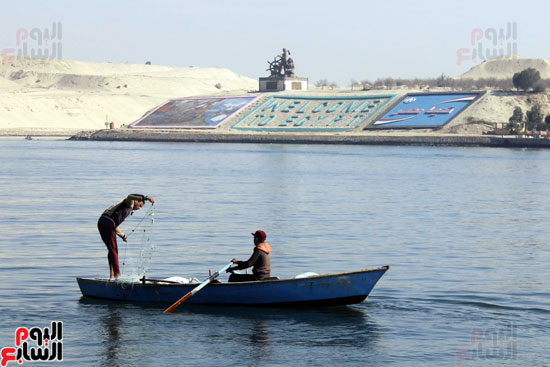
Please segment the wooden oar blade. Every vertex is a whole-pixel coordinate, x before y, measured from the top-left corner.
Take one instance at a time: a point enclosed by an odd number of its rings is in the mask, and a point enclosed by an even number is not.
[[[199,291],[213,280],[221,273],[222,273],[229,268],[232,264],[232,262],[231,262],[225,266],[217,272],[215,273],[202,283],[177,301],[165,310],[164,309],[164,313],[169,313],[176,309],[180,304],[184,302],[189,298]]]
[[[165,310],[164,309],[164,313],[170,313],[174,310],[182,303],[192,296],[193,295],[193,291],[191,291],[177,301]]]

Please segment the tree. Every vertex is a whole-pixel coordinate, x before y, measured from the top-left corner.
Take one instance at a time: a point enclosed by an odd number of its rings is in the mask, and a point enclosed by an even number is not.
[[[363,80],[362,82],[361,80],[362,89],[364,90],[368,90],[372,89],[372,85],[370,81],[368,80]]]
[[[507,127],[511,129],[517,129],[523,121],[523,117],[524,117],[522,109],[519,106],[514,109],[513,114],[509,119],[509,123],[508,123]]]
[[[396,82],[392,77],[388,77],[383,80],[383,83],[386,87],[391,89],[392,88],[396,86]]]
[[[436,83],[437,87],[444,87],[448,86],[449,82],[448,80],[449,78],[443,73],[436,79]]]
[[[374,87],[377,88],[382,88],[384,85],[384,81],[382,79],[378,78],[374,83]]]
[[[514,86],[518,91],[521,89],[525,91],[535,86],[536,83],[541,79],[540,72],[533,68],[528,68],[520,72],[515,73],[512,79]]]
[[[536,82],[533,87],[533,92],[536,93],[541,93],[545,91],[546,89],[546,87],[543,81],[541,80],[540,80]]]
[[[513,114],[509,119],[510,122],[520,123],[523,122],[523,113],[521,107],[520,108],[519,106],[514,109]]]
[[[329,85],[329,83],[327,79],[322,79],[318,81],[314,84],[316,85],[314,86],[321,87],[321,89],[323,89]]]
[[[543,120],[544,116],[542,112],[541,107],[539,104],[535,104],[532,108],[532,109],[526,112],[526,118],[527,116],[526,125],[527,130],[531,130],[538,126]]]

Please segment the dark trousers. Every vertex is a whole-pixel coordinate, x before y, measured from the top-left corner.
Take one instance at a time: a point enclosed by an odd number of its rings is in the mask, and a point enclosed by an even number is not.
[[[228,281],[229,282],[237,282],[256,281],[260,279],[255,275],[253,274],[238,274],[232,273],[229,278]]]
[[[112,268],[116,277],[120,275],[118,259],[118,250],[115,231],[115,224],[109,219],[102,216],[99,218],[98,225],[98,229],[102,239],[106,246],[108,250],[108,260],[109,264]]]

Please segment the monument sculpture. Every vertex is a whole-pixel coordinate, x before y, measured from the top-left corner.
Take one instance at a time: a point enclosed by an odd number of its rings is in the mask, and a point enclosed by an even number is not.
[[[284,77],[282,76],[295,77],[294,70],[294,64],[293,59],[289,57],[290,53],[286,48],[283,48],[283,54],[276,56],[272,62],[268,61],[270,67],[266,70],[271,72],[271,77]]]
[[[295,75],[295,68],[293,59],[290,56],[290,50],[283,48],[283,53],[275,57],[273,61],[267,61],[270,67],[265,70],[271,72],[269,77],[259,77],[260,90],[261,92],[266,91],[298,90],[307,90],[308,78],[300,78]]]

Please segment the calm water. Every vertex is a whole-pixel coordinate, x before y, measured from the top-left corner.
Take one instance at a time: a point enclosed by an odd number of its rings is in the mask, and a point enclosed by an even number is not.
[[[64,362],[47,365],[88,366],[366,366],[486,366],[547,365],[550,357],[550,151],[463,148],[191,144],[76,142],[51,139],[1,139],[0,144],[0,211],[0,347],[13,347],[16,327],[46,327],[54,320],[64,321]],[[232,258],[246,259],[252,250],[251,230],[264,229],[274,250],[272,257],[273,274],[285,278],[307,271],[322,273],[392,265],[366,302],[356,306],[315,310],[196,307],[182,307],[177,314],[165,315],[160,307],[83,300],[74,277],[105,277],[108,273],[106,250],[96,230],[97,217],[107,207],[133,191],[155,196],[154,252],[147,275],[154,278],[177,275],[204,279],[209,269],[218,270]],[[129,257],[140,250],[140,238],[132,237],[128,246],[118,245]],[[127,230],[136,225],[147,211],[141,210],[122,225]]]

